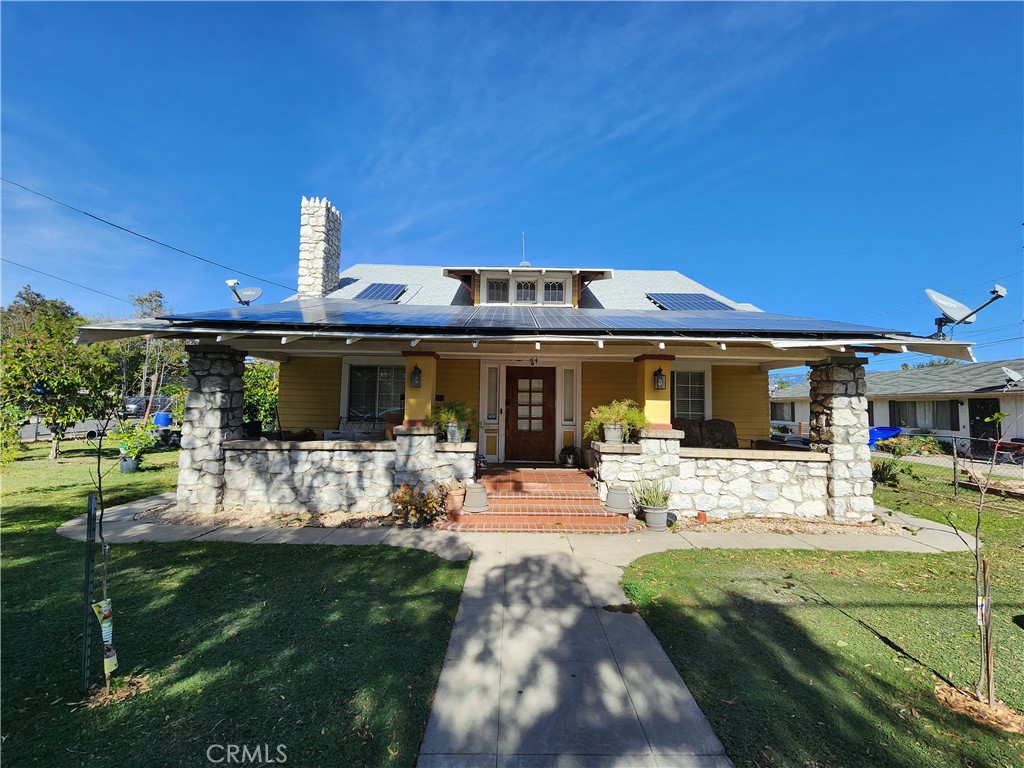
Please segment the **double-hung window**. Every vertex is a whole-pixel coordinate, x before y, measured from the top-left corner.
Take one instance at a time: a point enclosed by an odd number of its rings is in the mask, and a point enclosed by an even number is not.
[[[349,369],[349,393],[347,417],[350,421],[380,421],[388,412],[402,411],[405,379],[405,366],[396,366],[351,365]]]
[[[672,419],[704,420],[706,416],[705,399],[705,373],[701,371],[673,371],[672,376]]]

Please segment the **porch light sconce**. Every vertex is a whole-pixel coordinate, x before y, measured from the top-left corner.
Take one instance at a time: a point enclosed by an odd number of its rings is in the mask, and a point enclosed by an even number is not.
[[[418,365],[415,365],[410,374],[410,384],[411,388],[421,388],[422,384],[422,372]]]
[[[653,374],[653,384],[655,390],[667,390],[667,377],[660,366]]]

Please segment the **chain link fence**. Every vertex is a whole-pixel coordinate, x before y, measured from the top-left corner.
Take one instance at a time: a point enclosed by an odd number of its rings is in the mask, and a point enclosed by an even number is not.
[[[1024,438],[998,441],[992,439],[934,435],[914,435],[881,440],[872,447],[873,478],[877,484],[897,485],[908,490],[921,490],[931,495],[957,497],[963,492],[977,492],[980,484],[987,487],[986,503],[1024,516]]]

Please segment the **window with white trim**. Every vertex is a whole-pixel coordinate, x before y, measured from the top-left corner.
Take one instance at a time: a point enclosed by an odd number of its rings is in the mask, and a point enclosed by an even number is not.
[[[351,365],[349,369],[349,382],[347,420],[352,421],[380,421],[389,413],[402,411],[404,407],[405,366]]]
[[[770,419],[773,421],[782,421],[791,422],[795,421],[795,404],[792,402],[771,402],[770,407]]]
[[[705,375],[703,371],[673,371],[672,376],[672,419],[702,420],[706,419],[705,398]]]
[[[508,277],[500,276],[484,276],[480,302],[484,304],[527,305],[536,306],[571,306],[571,277],[537,276],[523,276],[513,275]]]
[[[486,303],[508,304],[509,300],[509,280],[487,279]]]

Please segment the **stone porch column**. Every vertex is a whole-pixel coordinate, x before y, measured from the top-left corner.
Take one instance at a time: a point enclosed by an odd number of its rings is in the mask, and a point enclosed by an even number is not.
[[[831,358],[824,361],[810,363],[810,441],[812,451],[828,452],[830,459],[827,472],[828,484],[827,510],[830,516],[840,519],[864,520],[869,518],[874,509],[868,430],[866,384],[863,364],[866,360],[859,358]]]
[[[244,353],[226,348],[189,348],[188,389],[179,458],[177,501],[179,508],[210,514],[222,511],[224,488],[224,441],[242,438],[242,418]]]

